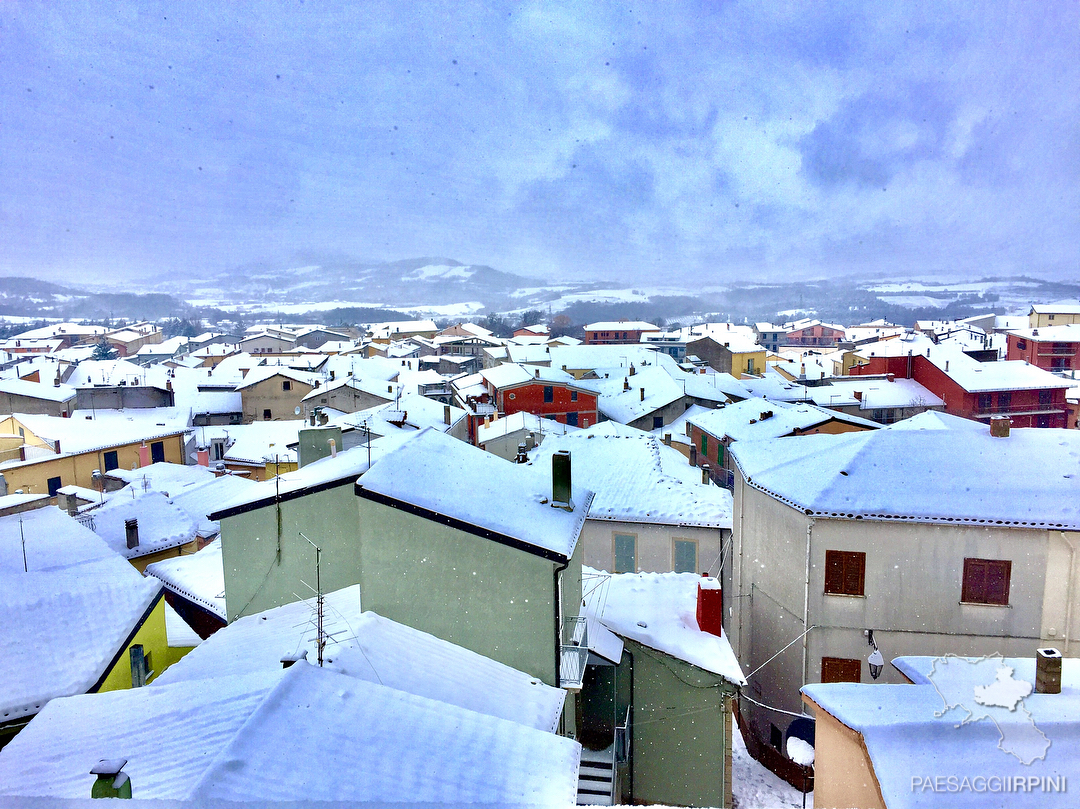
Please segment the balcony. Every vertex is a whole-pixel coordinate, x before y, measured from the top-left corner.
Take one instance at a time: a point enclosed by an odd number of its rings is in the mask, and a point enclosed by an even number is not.
[[[579,692],[582,686],[589,652],[587,622],[586,617],[573,617],[564,619],[560,652],[560,687],[573,692]]]

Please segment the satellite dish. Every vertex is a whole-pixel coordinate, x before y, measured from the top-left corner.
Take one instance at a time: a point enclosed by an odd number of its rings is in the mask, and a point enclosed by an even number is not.
[[[300,416],[301,412],[301,407],[297,405],[294,409],[294,415]]]

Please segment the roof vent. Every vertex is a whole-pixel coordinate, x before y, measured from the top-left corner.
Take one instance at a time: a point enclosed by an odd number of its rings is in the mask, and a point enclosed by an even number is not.
[[[122,771],[128,760],[122,759],[102,759],[91,769],[90,774],[96,775],[97,779],[91,788],[91,798],[119,798],[130,799],[132,795],[130,778]]]
[[[1056,694],[1061,693],[1062,653],[1054,647],[1036,649],[1036,672],[1035,693]]]
[[[132,549],[139,547],[139,536],[138,521],[136,517],[129,519],[125,519],[125,529],[127,548]]]
[[[1008,416],[1000,415],[991,416],[990,425],[990,432],[992,437],[1006,438],[1010,437],[1011,420]]]

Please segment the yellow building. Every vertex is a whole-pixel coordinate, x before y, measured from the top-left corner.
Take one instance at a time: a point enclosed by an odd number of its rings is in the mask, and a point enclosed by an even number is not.
[[[131,469],[162,461],[184,464],[185,432],[175,428],[157,429],[138,424],[119,426],[107,425],[99,428],[97,423],[84,424],[77,420],[19,414],[0,419],[0,469],[8,494],[20,490],[28,494],[47,493],[54,496],[59,488],[70,485],[91,488],[95,486],[93,471],[106,472],[119,468]]]

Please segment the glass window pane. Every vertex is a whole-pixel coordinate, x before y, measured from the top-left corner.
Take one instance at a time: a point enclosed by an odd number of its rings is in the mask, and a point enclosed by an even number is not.
[[[615,534],[614,541],[614,564],[616,573],[636,572],[636,539],[633,535]]]
[[[674,542],[674,571],[678,573],[693,573],[697,571],[697,543],[693,541],[675,539]]]

